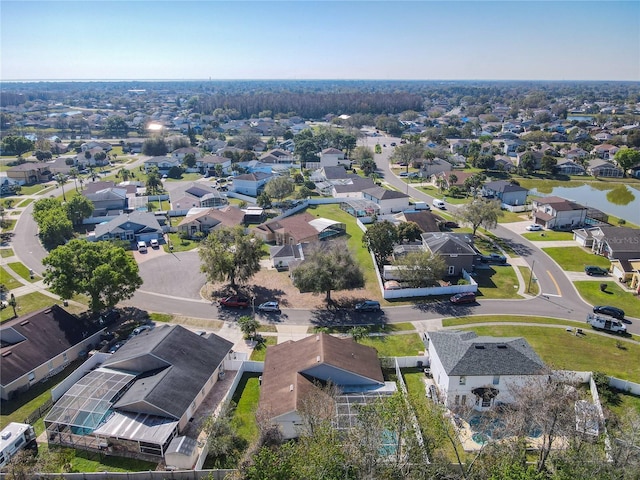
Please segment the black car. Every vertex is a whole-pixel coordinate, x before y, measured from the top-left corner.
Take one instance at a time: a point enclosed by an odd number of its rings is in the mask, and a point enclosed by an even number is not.
[[[507,260],[505,256],[499,254],[493,253],[492,253],[488,255],[483,255],[480,260],[484,263],[490,263],[505,264]]]
[[[619,320],[624,320],[625,313],[622,309],[612,306],[593,306],[593,312],[595,313],[607,315],[615,318]]]
[[[590,276],[597,275],[601,275],[605,276],[609,274],[608,270],[605,269],[601,267],[595,266],[585,266],[585,273]]]
[[[99,317],[99,324],[102,325],[109,325],[111,324],[120,318],[121,314],[116,310],[112,309]]]
[[[362,302],[355,305],[355,310],[360,311],[380,311],[381,307],[379,302],[377,301],[370,300],[366,300]]]

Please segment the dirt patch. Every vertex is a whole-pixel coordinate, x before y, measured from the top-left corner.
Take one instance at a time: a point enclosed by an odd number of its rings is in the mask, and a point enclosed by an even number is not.
[[[213,301],[230,294],[239,293],[251,297],[255,297],[255,304],[257,305],[264,302],[274,300],[279,302],[281,307],[286,308],[314,309],[325,307],[325,294],[315,295],[311,293],[300,293],[298,289],[293,286],[287,271],[280,272],[275,269],[268,269],[262,268],[250,281],[247,285],[239,286],[237,293],[232,290],[228,283],[205,284],[201,291],[202,297]],[[363,288],[331,293],[332,300],[339,305],[349,306],[363,299],[380,299],[380,293],[372,289],[368,285]]]

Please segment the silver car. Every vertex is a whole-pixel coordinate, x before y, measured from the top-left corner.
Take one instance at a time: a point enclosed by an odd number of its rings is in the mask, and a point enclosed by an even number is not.
[[[258,311],[265,312],[272,312],[279,313],[280,311],[279,305],[277,301],[270,301],[260,304],[258,307]]]

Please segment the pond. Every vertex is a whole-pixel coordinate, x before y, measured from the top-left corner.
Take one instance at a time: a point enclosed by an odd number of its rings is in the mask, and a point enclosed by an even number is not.
[[[531,195],[536,195],[547,196],[551,195],[569,199],[588,207],[592,207],[598,209],[607,214],[622,218],[629,222],[640,225],[640,190],[628,186],[623,184],[612,184],[610,188],[604,189],[596,189],[589,185],[583,185],[575,187],[555,187],[548,191],[540,192],[536,189],[529,190]]]

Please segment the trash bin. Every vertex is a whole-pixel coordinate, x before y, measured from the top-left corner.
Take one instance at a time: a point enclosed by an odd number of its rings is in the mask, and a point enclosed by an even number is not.
[[[417,366],[418,368],[422,368],[423,366],[423,361],[417,361]]]

